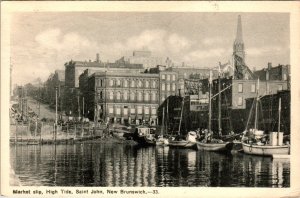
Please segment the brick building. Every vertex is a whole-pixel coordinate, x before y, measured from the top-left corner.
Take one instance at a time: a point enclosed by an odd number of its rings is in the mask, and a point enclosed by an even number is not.
[[[108,72],[97,72],[91,75],[88,79],[88,91],[85,96],[88,105],[87,108],[89,112],[88,117],[93,120],[95,114],[98,119],[107,120],[111,122],[128,123],[140,124],[143,122],[147,122],[151,124],[157,124],[157,111],[159,104],[159,74],[140,73],[120,71],[118,72],[106,71]]]
[[[65,97],[64,101],[65,105],[65,110],[67,115],[76,116],[80,115],[80,104],[82,104],[82,94],[84,94],[80,92],[86,89],[84,88],[80,91],[79,86],[79,77],[84,71],[88,69],[90,75],[96,72],[104,72],[106,71],[119,72],[120,70],[129,69],[134,72],[139,72],[144,70],[142,64],[119,63],[105,63],[100,61],[99,54],[97,54],[95,61],[70,61],[65,64]]]
[[[255,71],[254,73],[255,77],[260,79],[263,80],[269,81],[270,80],[280,80],[287,81],[289,90],[290,88],[290,65],[283,65],[279,64],[279,65],[274,67],[273,68],[272,63],[269,62],[267,68],[264,68],[260,70]]]

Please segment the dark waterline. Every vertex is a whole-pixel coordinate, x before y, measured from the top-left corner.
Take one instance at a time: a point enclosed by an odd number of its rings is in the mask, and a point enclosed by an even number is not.
[[[131,146],[119,144],[76,144],[72,145],[19,145],[17,146],[11,145],[10,152],[11,166],[20,180],[23,186],[146,186],[196,186],[219,187],[290,187],[290,162],[286,159],[282,159],[272,160],[272,158],[240,154],[228,155],[211,152],[207,152],[184,149],[175,149],[167,147],[157,147],[139,148]]]

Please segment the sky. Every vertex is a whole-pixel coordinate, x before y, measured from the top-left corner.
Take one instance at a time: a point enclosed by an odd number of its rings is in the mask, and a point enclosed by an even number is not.
[[[268,61],[274,65],[290,63],[290,43],[289,14],[285,13],[212,13],[190,12],[83,12],[47,12],[41,13],[31,12],[13,14],[11,24],[11,61],[13,66],[12,79],[14,84],[24,84],[30,82],[39,77],[44,81],[57,69],[64,69],[64,63],[73,60],[82,61],[95,60],[96,53],[100,53],[100,60],[113,62],[123,56],[131,56],[133,50],[149,49],[153,56],[168,58],[179,65],[183,63],[196,67],[216,67],[219,62],[224,63],[231,60],[232,50],[236,32],[238,15],[241,15],[242,21],[243,37],[246,55],[246,64],[251,68],[260,69],[267,66]]]

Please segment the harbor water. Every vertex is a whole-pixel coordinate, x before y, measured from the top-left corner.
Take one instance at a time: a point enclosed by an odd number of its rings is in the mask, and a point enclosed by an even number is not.
[[[142,186],[177,187],[182,186],[225,187],[290,187],[290,164],[289,159],[273,159],[269,157],[264,157],[242,154],[221,154],[213,152],[198,151],[189,149],[180,149],[165,147],[148,147],[142,148],[135,146],[114,143],[114,144],[79,143],[70,145],[11,145],[10,150],[10,159],[11,167],[20,182],[24,186],[97,186],[102,187],[116,186],[121,187]]]

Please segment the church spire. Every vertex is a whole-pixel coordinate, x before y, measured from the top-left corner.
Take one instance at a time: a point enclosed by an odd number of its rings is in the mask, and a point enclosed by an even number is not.
[[[237,28],[237,32],[233,47],[233,55],[236,55],[242,58],[242,60],[246,60],[245,59],[244,44],[242,36],[242,28],[241,17],[239,14],[238,19]]]
[[[237,31],[236,35],[235,44],[239,43],[243,43],[242,32],[242,30],[241,17],[239,14],[238,18]]]

